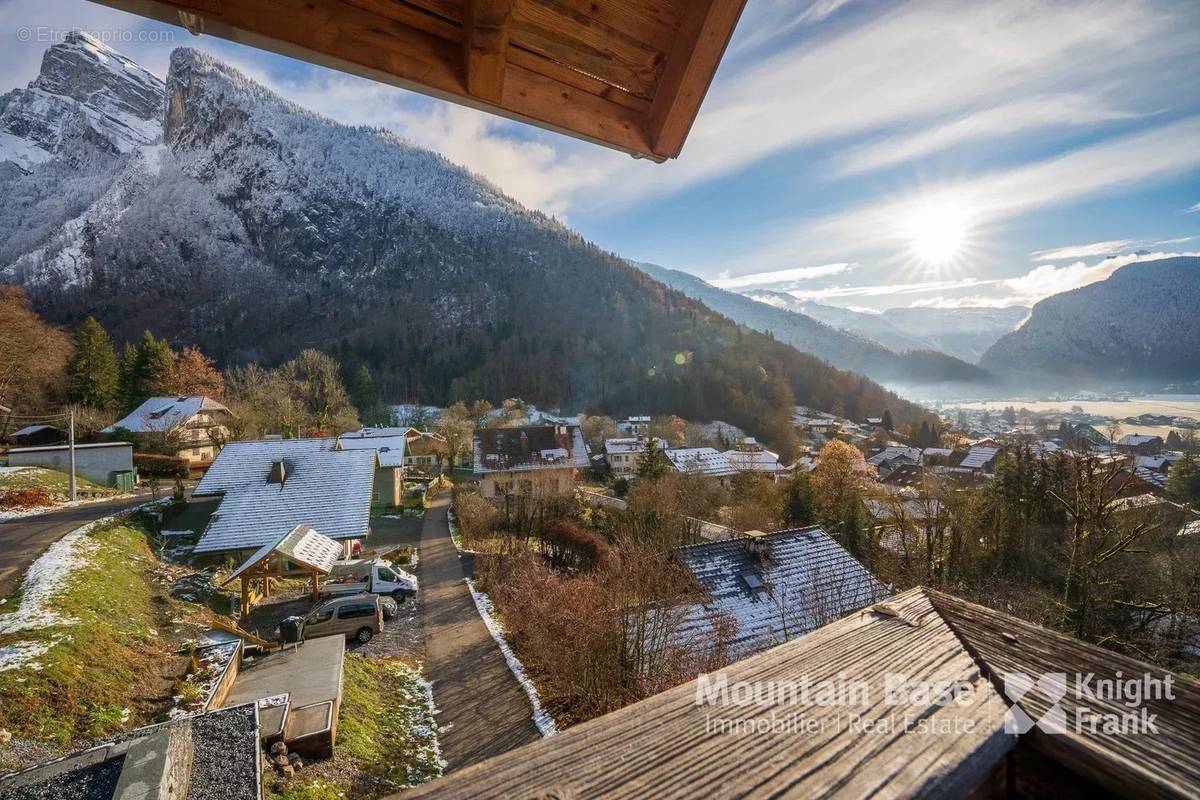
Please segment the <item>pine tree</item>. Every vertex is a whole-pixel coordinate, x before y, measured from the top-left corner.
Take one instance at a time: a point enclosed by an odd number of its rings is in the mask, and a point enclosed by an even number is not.
[[[890,409],[885,409],[882,416],[882,425],[885,430],[890,431],[894,430],[895,425],[892,413]]]
[[[117,358],[109,335],[94,317],[88,316],[76,332],[74,353],[68,365],[68,393],[71,401],[90,407],[101,409],[111,409],[117,404],[119,385],[119,370]]]
[[[788,485],[785,511],[786,521],[789,526],[799,527],[813,524],[816,516],[812,485],[809,474],[803,469],[798,466]]]
[[[651,479],[663,477],[667,474],[668,470],[664,457],[654,437],[649,437],[645,448],[639,457],[637,464],[637,477]]]

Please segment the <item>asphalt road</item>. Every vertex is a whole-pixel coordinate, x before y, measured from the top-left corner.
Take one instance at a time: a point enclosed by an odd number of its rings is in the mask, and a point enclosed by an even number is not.
[[[140,494],[107,502],[90,503],[52,512],[0,522],[0,598],[8,597],[16,591],[26,570],[50,545],[72,530],[89,522],[148,501],[150,494]]]

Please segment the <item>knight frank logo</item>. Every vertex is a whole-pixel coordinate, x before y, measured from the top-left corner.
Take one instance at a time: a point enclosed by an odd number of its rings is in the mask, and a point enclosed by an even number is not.
[[[1004,693],[1012,703],[1005,715],[1004,726],[1006,733],[1015,734],[1024,734],[1036,726],[1046,733],[1057,734],[1066,732],[1067,713],[1059,703],[1067,694],[1067,677],[1065,673],[1047,673],[1035,679],[1024,673],[1009,673],[1004,676]],[[1035,721],[1020,704],[1035,687],[1043,698],[1050,703],[1049,708]]]
[[[1004,693],[1011,704],[1005,714],[1004,729],[1009,734],[1022,735],[1036,727],[1046,734],[1081,733],[1128,734],[1158,734],[1158,716],[1146,705],[1147,701],[1174,701],[1174,676],[1167,674],[1163,678],[1150,673],[1130,677],[1119,671],[1110,677],[1100,677],[1093,673],[1048,673],[1036,676],[1018,672],[1004,674]]]

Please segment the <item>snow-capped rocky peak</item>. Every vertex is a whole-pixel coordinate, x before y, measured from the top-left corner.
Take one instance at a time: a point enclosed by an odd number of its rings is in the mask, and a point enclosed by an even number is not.
[[[59,154],[72,143],[86,143],[108,153],[123,154],[161,139],[164,83],[147,70],[86,33],[74,31],[46,51],[38,77],[27,88],[15,90],[0,98],[0,162],[9,161],[25,172]]]

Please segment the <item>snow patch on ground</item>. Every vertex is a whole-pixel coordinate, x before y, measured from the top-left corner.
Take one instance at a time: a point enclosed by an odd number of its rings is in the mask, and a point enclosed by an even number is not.
[[[41,506],[24,508],[0,510],[0,525],[6,521],[55,512],[65,509],[99,503],[110,502],[116,499],[120,499],[119,496],[106,496],[59,503],[49,506]]]
[[[462,542],[453,508],[447,508],[447,522],[451,538],[456,550],[460,553],[476,554],[478,551],[464,547]]]
[[[504,637],[504,630],[495,616],[494,606],[487,594],[477,590],[472,578],[464,578],[477,609],[487,628],[501,650],[512,673],[528,696],[533,708],[533,721],[544,738],[558,733],[558,728],[551,714],[543,708],[535,686]]]
[[[47,641],[19,642],[0,647],[0,672],[19,668],[40,669],[41,665],[35,660],[63,641],[63,637],[54,637]]]

